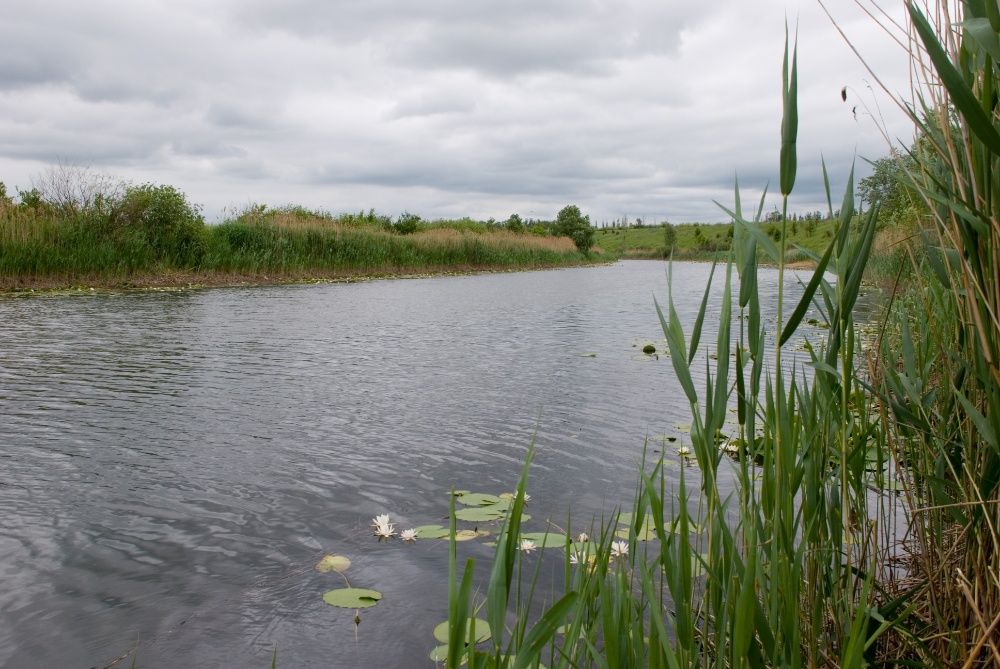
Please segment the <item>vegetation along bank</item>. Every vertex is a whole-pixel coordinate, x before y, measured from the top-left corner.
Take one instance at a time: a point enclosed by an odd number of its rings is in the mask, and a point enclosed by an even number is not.
[[[593,229],[576,206],[564,207],[554,221],[477,222],[470,219],[426,221],[406,212],[394,220],[373,211],[338,215],[292,206],[280,207],[250,206],[216,225],[207,224],[197,207],[173,186],[120,184],[82,169],[59,167],[42,176],[40,186],[10,197],[0,183],[0,290],[54,289],[78,286],[125,287],[211,285],[347,279],[359,277],[546,268],[608,261],[613,258],[592,247]]]

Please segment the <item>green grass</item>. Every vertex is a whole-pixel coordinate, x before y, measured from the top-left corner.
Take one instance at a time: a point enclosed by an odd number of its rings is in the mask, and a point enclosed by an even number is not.
[[[676,239],[672,254],[675,259],[711,260],[728,251],[731,245],[732,223],[709,224],[697,223],[675,224]],[[606,251],[622,257],[643,258],[668,258],[663,226],[637,228],[606,228],[598,230],[595,236],[595,244]],[[799,246],[816,255],[822,254],[837,229],[837,221],[829,219],[818,221],[800,221],[790,222],[786,229],[788,248],[793,251]],[[762,230],[776,241],[780,239],[781,229],[780,222],[763,223]]]

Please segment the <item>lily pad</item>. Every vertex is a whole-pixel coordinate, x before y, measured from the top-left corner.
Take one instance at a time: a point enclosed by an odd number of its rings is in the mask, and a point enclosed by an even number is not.
[[[444,662],[447,660],[448,648],[448,643],[434,647],[428,656],[433,662]]]
[[[452,490],[452,495],[456,497],[460,497],[470,493],[472,491],[466,490],[454,490],[453,492]]]
[[[373,606],[379,602],[382,598],[382,594],[375,590],[360,588],[342,588],[329,591],[323,594],[323,598],[326,603],[336,607],[352,609],[368,608]]]
[[[440,525],[427,525],[414,528],[417,534],[417,540],[428,539],[436,539],[447,538],[449,535],[449,529]]]
[[[564,547],[568,540],[566,534],[551,532],[531,532],[520,535],[522,540],[526,539],[533,541],[538,548]]]
[[[346,556],[326,554],[315,566],[316,571],[325,573],[333,571],[342,573],[348,569],[351,565],[351,561]]]
[[[470,522],[487,522],[502,519],[509,509],[505,504],[494,504],[487,506],[475,506],[456,510],[455,515],[457,519]]]
[[[455,540],[459,542],[472,540],[484,535],[488,535],[490,533],[481,533],[476,530],[463,529],[456,531]]]
[[[484,506],[495,505],[501,502],[500,496],[484,493],[468,493],[455,498],[460,503],[469,506]]]
[[[637,540],[642,541],[649,541],[656,538],[656,532],[654,524],[647,519],[645,519],[643,525],[636,533]],[[616,536],[623,539],[628,539],[630,535],[630,527],[625,527],[616,531]]]
[[[491,630],[487,621],[475,618],[475,643],[479,643],[491,639]],[[434,628],[433,634],[435,639],[444,644],[447,644],[449,640],[449,621],[443,621]],[[472,619],[468,619],[463,640],[468,640],[469,629],[472,625]]]

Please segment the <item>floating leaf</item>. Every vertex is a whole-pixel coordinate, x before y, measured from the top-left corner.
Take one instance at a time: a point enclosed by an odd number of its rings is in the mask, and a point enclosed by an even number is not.
[[[460,497],[470,493],[472,491],[466,490],[454,490],[451,494],[456,497]]]
[[[486,506],[495,505],[502,502],[500,496],[483,493],[468,493],[461,496],[457,497],[456,501],[467,506]]]
[[[487,522],[502,519],[507,512],[508,508],[505,504],[495,504],[488,506],[476,506],[457,510],[455,513],[456,519],[471,522]]]
[[[342,608],[355,609],[372,607],[382,599],[382,594],[375,590],[360,588],[342,588],[326,592],[323,596],[324,601],[330,605]]]
[[[479,643],[491,639],[491,630],[487,621],[475,618],[475,643]],[[442,643],[447,644],[449,640],[449,621],[443,621],[434,628],[433,634],[435,639]],[[472,619],[468,619],[463,640],[467,640],[472,622]]]
[[[351,561],[346,556],[326,554],[315,566],[316,570],[324,573],[334,571],[342,573],[348,569],[351,565]]]
[[[449,535],[449,529],[440,525],[425,525],[414,528],[417,534],[417,539],[438,539],[447,538]]]
[[[478,538],[481,534],[475,530],[464,529],[456,531],[455,540],[460,542],[472,540]]]
[[[649,541],[656,538],[656,533],[654,525],[647,518],[644,522],[642,527],[636,532],[636,539],[640,541]],[[616,531],[615,535],[620,538],[625,539],[629,539],[630,535],[630,527],[625,527]]]
[[[538,548],[564,547],[568,540],[567,535],[553,532],[532,532],[522,534],[520,539],[525,540],[525,539],[533,541]]]
[[[498,496],[500,500],[510,502],[512,503],[515,499],[515,494],[510,492],[502,493]]]
[[[444,662],[447,660],[448,648],[448,643],[434,647],[428,656],[433,662]]]

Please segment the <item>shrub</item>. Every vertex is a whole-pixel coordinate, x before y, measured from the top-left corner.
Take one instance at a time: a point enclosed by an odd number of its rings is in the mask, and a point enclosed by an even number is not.
[[[393,228],[397,233],[405,235],[414,233],[419,229],[421,220],[419,216],[407,212],[405,212],[399,216]]]
[[[581,252],[587,253],[593,244],[594,231],[591,226],[589,216],[583,216],[576,205],[568,205],[558,212],[553,232],[557,235],[570,237]]]
[[[158,256],[185,265],[197,265],[203,259],[207,242],[204,221],[197,206],[190,204],[183,193],[172,186],[144,184],[139,186],[130,186],[119,204],[113,208],[108,223],[112,229],[130,228],[141,231]]]

